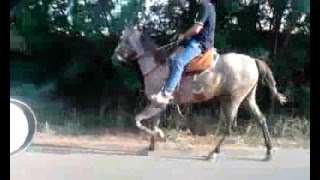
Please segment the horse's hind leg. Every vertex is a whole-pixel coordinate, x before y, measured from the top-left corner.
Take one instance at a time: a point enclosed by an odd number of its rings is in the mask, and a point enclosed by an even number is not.
[[[220,147],[223,142],[224,142],[225,138],[229,136],[231,132],[232,124],[234,121],[237,115],[239,106],[240,106],[241,101],[239,100],[231,100],[233,101],[229,101],[221,102],[220,113],[220,121],[224,121],[225,122],[221,124],[224,124],[223,133],[221,137],[218,141],[218,142],[212,151],[208,153],[207,159],[211,159],[214,154],[218,154],[220,151]]]
[[[265,145],[267,149],[266,156],[265,160],[269,160],[271,157],[271,153],[272,145],[269,132],[268,129],[265,116],[262,114],[256,102],[256,87],[254,87],[245,100],[251,112],[254,117],[258,122],[262,129],[263,134],[265,142]]]

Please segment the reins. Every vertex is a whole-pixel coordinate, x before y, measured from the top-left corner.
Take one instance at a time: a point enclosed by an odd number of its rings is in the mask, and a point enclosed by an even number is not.
[[[180,41],[177,41],[170,43],[157,48],[156,47],[156,51],[161,50],[163,49],[177,44],[181,42]]]
[[[175,41],[170,43],[157,48],[156,47],[156,51],[158,51],[166,48],[171,47],[181,42],[179,41]],[[157,65],[148,72],[144,74],[143,75],[143,76],[147,76],[156,69],[160,66],[162,65],[160,64]]]

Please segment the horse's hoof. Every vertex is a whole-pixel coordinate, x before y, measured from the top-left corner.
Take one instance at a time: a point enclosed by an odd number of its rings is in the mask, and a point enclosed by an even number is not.
[[[208,161],[209,161],[213,158],[212,157],[211,155],[206,155],[208,156],[203,156],[203,160]]]
[[[161,131],[159,131],[158,134],[161,139],[165,139],[165,134]]]
[[[272,154],[266,154],[265,159],[264,157],[263,161],[268,161],[272,160]]]
[[[155,132],[154,136],[159,138],[160,139],[165,139],[166,136],[165,135],[162,130],[155,130]]]
[[[161,138],[157,139],[158,142],[162,142],[165,143],[166,142],[166,138]]]
[[[155,149],[154,145],[150,145],[148,149],[150,151],[154,151]]]
[[[216,155],[220,153],[220,148],[218,148],[214,150],[214,154],[216,154]]]
[[[210,154],[206,156],[203,157],[205,161],[213,161],[213,162],[217,160],[218,159],[218,155],[220,154],[217,153],[213,153],[212,155]]]
[[[161,142],[166,142],[166,137],[162,131],[156,131],[155,135],[154,133],[154,137],[155,139],[154,140]]]

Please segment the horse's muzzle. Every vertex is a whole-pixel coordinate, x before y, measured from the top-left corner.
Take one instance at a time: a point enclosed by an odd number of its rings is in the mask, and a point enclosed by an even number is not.
[[[124,58],[117,53],[114,53],[111,58],[113,60],[124,62],[125,61]]]

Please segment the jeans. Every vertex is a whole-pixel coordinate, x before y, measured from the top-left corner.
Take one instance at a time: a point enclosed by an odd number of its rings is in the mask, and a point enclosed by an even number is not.
[[[170,67],[170,71],[169,76],[164,87],[164,93],[172,93],[176,88],[181,78],[182,74],[185,69],[186,65],[188,65],[192,59],[196,57],[202,53],[202,50],[199,42],[193,39],[189,39],[184,46],[183,50],[178,54],[170,58],[170,63],[171,61]]]

